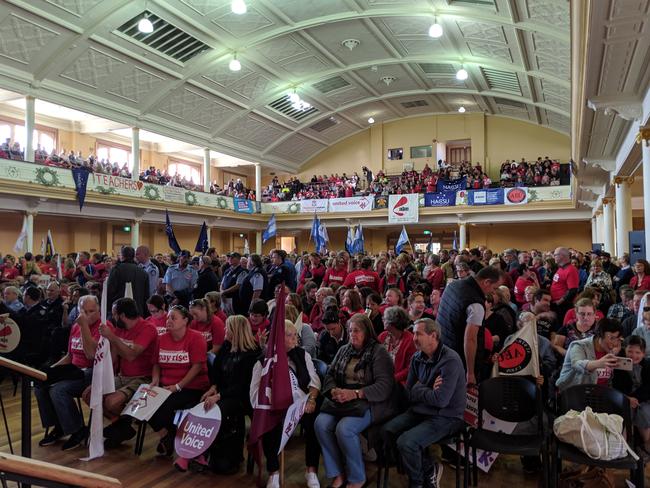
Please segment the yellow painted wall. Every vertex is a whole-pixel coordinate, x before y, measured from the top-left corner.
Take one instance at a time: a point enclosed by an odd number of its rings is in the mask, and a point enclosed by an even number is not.
[[[591,231],[590,222],[550,222],[548,223],[494,224],[476,226],[468,225],[468,243],[472,247],[484,245],[496,252],[500,252],[507,248],[551,250],[559,246],[571,247],[583,251],[591,249]]]
[[[540,156],[554,157],[566,162],[570,155],[570,137],[531,123],[508,118],[479,114],[455,115],[436,115],[408,118],[374,126],[369,129],[353,135],[318,154],[303,166],[299,174],[301,179],[308,180],[314,175],[361,171],[361,166],[365,164],[375,172],[382,168],[388,173],[400,173],[404,163],[412,161],[416,169],[421,170],[426,163],[432,166],[437,162],[435,154],[430,158],[410,159],[410,147],[432,144],[433,139],[442,142],[470,139],[472,148],[472,161],[482,163],[493,179],[497,178],[501,163],[507,159],[518,158],[535,159]],[[387,150],[400,147],[404,149],[404,160],[387,160]]]

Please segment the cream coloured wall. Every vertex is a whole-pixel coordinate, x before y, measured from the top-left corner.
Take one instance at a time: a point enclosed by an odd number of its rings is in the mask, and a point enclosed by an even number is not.
[[[470,139],[472,148],[472,161],[482,163],[493,179],[497,178],[501,163],[507,159],[524,157],[530,159],[548,155],[566,161],[570,155],[570,137],[537,125],[509,118],[479,114],[450,114],[407,118],[373,126],[369,129],[353,135],[321,152],[303,165],[298,176],[305,181],[315,175],[360,171],[364,163],[375,172],[382,168],[388,173],[400,173],[405,162],[413,162],[416,169],[420,170],[427,164],[433,166],[436,162],[435,154],[430,158],[410,159],[410,150],[412,146],[430,145],[434,139],[441,142]],[[404,160],[387,160],[387,150],[400,147],[404,149]]]
[[[585,251],[591,248],[591,229],[590,222],[551,222],[547,223],[495,224],[475,226],[469,225],[467,229],[469,246],[474,247],[484,245],[496,252],[500,252],[507,248],[551,250],[559,246],[565,246]]]

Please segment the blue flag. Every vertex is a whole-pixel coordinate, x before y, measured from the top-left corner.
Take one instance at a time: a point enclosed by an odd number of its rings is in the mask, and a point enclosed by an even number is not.
[[[409,242],[409,238],[405,228],[405,226],[403,226],[403,227],[396,245],[395,250],[396,254],[399,254],[402,250],[405,245]]]
[[[320,222],[318,230],[319,239],[319,243],[316,250],[320,253],[323,253],[326,249],[327,245],[329,242],[329,238],[327,230],[324,223]]]
[[[354,252],[354,236],[353,231],[351,227],[348,228],[348,233],[346,239],[345,246],[346,250],[349,254],[353,254]]]
[[[87,188],[87,184],[89,176],[89,171],[84,168],[72,168],[72,174],[77,194],[80,210],[81,211],[84,205]]]
[[[310,240],[313,240],[317,249],[319,246],[319,235],[320,221],[316,213],[314,211],[314,215],[310,234]]]
[[[353,243],[353,253],[365,253],[365,242],[363,234],[362,226],[360,223],[356,230],[355,237]]]
[[[173,228],[170,219],[169,214],[167,209],[166,212],[166,226],[165,231],[168,237],[169,246],[176,254],[180,254],[181,249],[174,234]]]
[[[263,244],[271,238],[276,236],[277,231],[275,214],[273,214],[270,219],[265,230],[264,230],[262,238],[263,238]]]
[[[200,252],[205,255],[209,247],[208,236],[208,231],[206,223],[205,224],[205,220],[202,225],[195,249],[196,252]]]

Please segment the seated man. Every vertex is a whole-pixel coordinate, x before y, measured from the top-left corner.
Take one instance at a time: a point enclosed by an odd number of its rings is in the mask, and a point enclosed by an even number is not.
[[[157,331],[153,323],[145,320],[139,315],[135,301],[130,298],[122,298],[114,302],[112,308],[112,316],[115,329],[107,325],[100,325],[99,329],[101,334],[108,339],[111,345],[111,353],[114,365],[119,364],[118,373],[115,377],[115,392],[105,396],[103,402],[104,415],[116,421],[104,429],[105,447],[110,448],[118,445],[123,441],[131,439],[137,433],[131,426],[131,417],[120,417],[123,408],[141,384],[147,384],[151,383],[152,360],[157,343]],[[84,398],[90,400],[90,386],[84,393]]]
[[[396,445],[409,480],[409,487],[414,488],[425,486],[438,488],[442,472],[442,466],[425,457],[426,447],[460,430],[463,426],[466,401],[466,377],[464,367],[459,355],[441,342],[441,328],[433,319],[424,318],[416,321],[414,325],[414,341],[418,350],[414,355],[411,362],[406,387],[409,404],[408,410],[385,424],[382,429],[382,436],[386,446]]]
[[[80,298],[79,303],[80,314],[70,332],[67,354],[47,370],[48,378],[46,382],[37,384],[35,391],[42,423],[44,428],[55,427],[38,443],[41,447],[51,445],[67,434],[71,437],[62,445],[62,450],[69,450],[77,447],[83,443],[87,436],[87,431],[83,424],[82,414],[76,405],[75,398],[80,397],[92,378],[92,368],[99,335],[100,315],[99,301],[93,295],[87,295]]]

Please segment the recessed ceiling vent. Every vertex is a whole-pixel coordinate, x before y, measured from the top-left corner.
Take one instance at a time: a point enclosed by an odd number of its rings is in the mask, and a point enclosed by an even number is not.
[[[177,27],[171,24],[154,14],[148,11],[144,11],[117,28],[117,31],[131,40],[141,43],[163,55],[170,57],[182,63],[186,62],[210,48],[209,46]],[[154,29],[151,33],[143,33],[138,30],[138,22],[144,17],[148,18],[153,25]]]
[[[484,7],[491,7],[495,8],[495,0],[453,0],[453,4],[464,4],[477,6]]]
[[[322,132],[340,123],[335,117],[329,117],[312,125],[309,128],[317,132]]]
[[[516,73],[488,68],[482,68],[483,74],[487,81],[490,88],[494,90],[520,95],[521,97],[522,93],[520,83]]]
[[[312,106],[305,110],[297,110],[289,98],[289,94],[284,96],[270,103],[268,107],[273,110],[297,122],[301,121],[319,112],[319,110]]]
[[[494,96],[494,100],[498,105],[503,106],[520,109],[523,110],[527,110],[527,108],[526,104],[521,102],[503,98],[495,97]]]
[[[312,85],[316,89],[322,93],[327,93],[350,85],[350,83],[340,76],[334,76],[336,77],[329,78],[316,83]]]
[[[426,106],[430,105],[424,100],[414,100],[416,101],[412,101],[402,102],[401,104],[405,109],[409,109],[419,107]]]
[[[438,63],[418,63],[418,65],[423,72],[429,75],[455,75],[456,71],[452,64]]]

